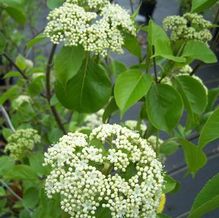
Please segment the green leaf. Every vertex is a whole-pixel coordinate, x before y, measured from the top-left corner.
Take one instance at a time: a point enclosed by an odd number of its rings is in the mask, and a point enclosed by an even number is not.
[[[174,192],[178,189],[180,185],[176,180],[171,177],[167,175],[166,174],[164,179],[165,181],[164,190],[163,188],[163,193],[166,193],[164,194]]]
[[[172,60],[176,62],[185,62],[185,58],[181,57],[174,56],[173,51],[171,45],[170,39],[162,28],[162,27],[158,25],[154,22],[151,20],[150,20],[148,28],[148,38],[149,44],[152,48],[153,45],[155,49],[155,56],[160,56],[167,59]]]
[[[37,204],[39,201],[39,190],[37,188],[33,187],[32,187],[28,189],[24,192],[23,201],[24,206],[28,208],[34,208]]]
[[[98,207],[95,215],[96,218],[104,218],[102,217],[107,218],[111,218],[112,216],[111,217],[111,213],[110,209],[106,208]]]
[[[128,33],[125,37],[124,47],[132,54],[140,58],[141,58],[141,47],[138,40],[136,39],[138,38],[132,35],[128,35]]]
[[[200,13],[201,12],[209,8],[215,4],[215,3],[219,1],[217,0],[192,0],[192,12]]]
[[[54,199],[48,199],[48,198],[45,193],[45,191],[46,190],[42,189],[40,194],[40,198],[39,207],[38,207],[34,210],[34,214],[33,214],[32,218],[44,218],[42,217],[49,218],[59,218],[63,216],[61,216],[60,199],[56,196],[52,198]]]
[[[199,41],[191,40],[187,42],[184,48],[182,56],[187,58],[188,62],[189,63],[190,63],[194,60],[199,60],[205,63],[216,63],[217,61],[217,59],[215,55],[211,49],[204,43]]]
[[[122,73],[127,70],[127,68],[124,63],[120,62],[116,60],[113,60],[110,66],[113,74],[116,76],[120,75]]]
[[[19,218],[31,218],[30,212],[25,209],[23,209],[19,214]]]
[[[179,145],[175,140],[171,139],[166,141],[162,144],[161,143],[160,149],[160,153],[165,155],[166,156],[170,155],[176,152],[179,147]]]
[[[39,152],[35,152],[33,153],[32,153],[28,156],[30,165],[33,170],[34,168],[35,173],[40,176],[41,176],[45,175],[46,171],[46,167],[43,166],[44,158],[44,157],[43,153]]]
[[[5,79],[15,77],[21,77],[21,74],[19,72],[15,71],[10,71],[6,74],[5,74],[3,78]]]
[[[49,9],[54,9],[60,6],[61,6],[64,1],[65,0],[47,0],[47,5]]]
[[[179,141],[181,144],[184,152],[185,160],[189,170],[192,174],[194,174],[206,164],[207,160],[205,153],[197,146],[188,141],[183,139],[179,139]]]
[[[151,87],[146,98],[146,108],[149,120],[152,124],[152,125],[158,129],[169,132],[170,131],[174,128],[177,124],[178,123],[183,111],[183,104],[182,99],[178,92],[172,87],[168,85],[164,84],[156,84]]]
[[[122,115],[132,106],[143,97],[146,95],[152,83],[152,77],[148,74],[144,74],[140,71],[136,69],[132,69],[134,70],[129,70],[121,74],[117,79],[115,85],[114,94],[115,92],[115,100],[117,104],[121,111]]]
[[[158,214],[157,213],[156,218],[172,218],[170,216],[163,214]]]
[[[6,173],[5,172],[5,177],[9,179],[22,180],[31,180],[35,181],[36,180],[37,182],[38,178],[37,175],[34,170],[34,169],[29,166],[25,165],[17,165],[12,168]]]
[[[18,23],[21,24],[25,24],[26,20],[26,16],[24,11],[21,9],[15,6],[7,6],[9,7],[5,7],[7,8],[5,9],[10,16]]]
[[[0,31],[0,54],[3,53],[6,45],[6,41],[4,36]]]
[[[55,74],[57,81],[61,83],[65,86],[67,82],[75,76],[78,72],[81,67],[84,57],[84,51],[82,47],[80,46],[76,46],[78,47],[63,47],[57,55],[54,62],[55,72]]]
[[[15,85],[10,88],[0,96],[0,105],[3,105],[6,101],[10,99],[10,100],[14,98],[14,97],[18,95],[18,87]]]
[[[206,112],[208,112],[212,111],[214,107],[219,96],[219,87],[211,89],[208,90],[208,104],[206,108]]]
[[[28,40],[27,47],[28,48],[32,48],[33,46],[47,38],[44,34],[45,33],[40,33],[42,34],[39,34],[35,37],[29,41]]]
[[[2,197],[6,195],[7,194],[5,189],[3,189],[5,188],[1,186],[0,189],[0,197]]]
[[[14,159],[10,158],[12,157],[6,156],[1,156],[0,159],[0,176],[2,176],[7,172],[13,167],[15,163]]]
[[[199,142],[199,146],[202,148],[207,144],[210,142],[215,140],[219,138],[219,108],[217,108],[209,118],[203,127],[200,134]]]
[[[27,64],[26,60],[23,56],[19,54],[16,58],[16,62],[15,62],[18,67],[22,70],[25,70],[27,68]]]
[[[82,65],[82,67],[75,77],[73,77],[67,84],[65,88],[61,83],[57,82],[55,88],[57,97],[62,104],[67,108],[75,110],[80,112],[89,113],[95,112],[102,108],[106,104],[110,97],[112,89],[111,82],[108,77],[104,68],[100,65],[95,63],[91,60],[86,60]]]
[[[117,106],[114,98],[112,98],[107,105],[104,111],[103,118],[103,122],[106,123],[108,122],[113,113],[114,113],[119,110],[118,106]]]
[[[183,98],[184,104],[188,111],[191,111],[196,114],[200,114],[204,112],[207,105],[207,94],[206,90],[203,85],[200,81],[190,76],[186,75],[180,75],[182,76],[177,76],[176,79],[177,86]]]
[[[211,179],[210,179],[200,192],[198,194],[192,206],[192,208],[189,215],[189,218],[200,218],[204,215],[218,208],[219,208],[219,188],[218,190],[219,182],[219,174],[217,174]]]

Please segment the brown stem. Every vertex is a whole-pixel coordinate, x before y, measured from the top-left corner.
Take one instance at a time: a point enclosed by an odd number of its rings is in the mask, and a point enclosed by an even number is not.
[[[53,105],[51,105],[50,101],[52,96],[51,91],[50,79],[51,77],[51,71],[53,63],[53,59],[55,54],[56,49],[56,45],[53,45],[50,53],[46,69],[46,97],[52,113],[54,117],[57,124],[64,134],[66,134],[67,133],[63,124],[62,123],[61,119],[56,109]]]
[[[28,78],[25,74],[16,64],[5,52],[3,55],[9,62],[10,64],[11,62],[11,64],[21,75],[25,80],[28,80]]]

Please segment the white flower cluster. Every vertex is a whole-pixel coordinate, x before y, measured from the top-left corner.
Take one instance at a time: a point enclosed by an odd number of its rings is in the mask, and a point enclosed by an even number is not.
[[[104,110],[102,109],[97,112],[92,114],[87,115],[84,120],[84,126],[89,128],[92,129],[93,129],[103,124],[102,117],[104,113]]]
[[[141,122],[139,126],[138,126],[138,122],[135,120],[129,120],[125,121],[124,125],[128,128],[135,131],[138,131],[138,127],[139,127],[141,133],[144,133],[146,131],[147,127],[145,123]]]
[[[98,10],[107,5],[110,2],[107,0],[68,0],[65,2],[76,4],[85,8],[94,9]]]
[[[33,150],[35,144],[40,143],[40,136],[39,136],[37,131],[33,129],[21,129],[19,130],[18,130],[10,136],[8,138],[8,143],[6,146],[5,150],[10,153],[10,157],[11,156],[17,160],[22,160],[28,153],[29,152]]]
[[[62,137],[57,144],[49,148],[47,153],[45,153],[45,165],[50,165],[52,169],[46,180],[45,188],[49,198],[58,193],[61,197],[61,208],[73,218],[95,218],[101,213],[103,218],[105,213],[110,212],[112,218],[120,218],[124,217],[135,218],[156,217],[156,211],[159,205],[162,192],[162,188],[164,180],[162,166],[161,162],[156,158],[156,154],[146,140],[140,138],[139,134],[118,125],[104,124],[93,130],[89,136],[81,133],[70,133]]]
[[[164,19],[163,24],[163,26],[166,31],[169,30],[171,31],[171,38],[173,41],[180,40],[198,40],[206,43],[212,39],[212,36],[210,31],[209,30],[212,26],[211,22],[208,21],[204,19],[202,15],[199,15],[195,13],[187,13],[182,16],[183,17],[177,16],[170,16]]]
[[[123,53],[122,47],[124,43],[124,33],[135,34],[135,28],[130,16],[127,11],[126,11],[117,4],[111,4],[107,1],[94,0],[69,0],[60,7],[55,9],[49,14],[48,19],[49,21],[45,29],[45,33],[51,40],[54,44],[58,44],[64,42],[64,46],[75,46],[82,45],[86,51],[92,52],[97,55],[106,56],[109,51],[112,51],[118,53]],[[89,9],[89,11],[86,11],[86,5]]]

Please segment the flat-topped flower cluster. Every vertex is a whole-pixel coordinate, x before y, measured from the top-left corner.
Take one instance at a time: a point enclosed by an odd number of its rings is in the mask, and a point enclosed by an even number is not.
[[[14,159],[18,160],[22,160],[28,153],[29,152],[33,150],[35,144],[40,143],[40,137],[37,131],[33,129],[29,128],[27,129],[23,129],[17,130],[10,136],[7,138],[8,143],[5,148],[6,152],[9,152],[9,155],[13,157]]]
[[[203,18],[203,16],[195,13],[187,13],[182,16],[176,16],[176,15],[165,18],[163,22],[163,26],[165,30],[170,30],[171,32],[171,38],[173,41],[180,40],[196,40],[201,41],[206,43],[212,39],[212,35],[210,31],[208,30],[213,27],[212,26],[211,22],[208,21]]]
[[[58,143],[49,148],[47,153],[45,153],[45,165],[51,165],[51,171],[46,180],[45,188],[49,198],[56,194],[60,194],[61,204],[61,208],[73,218],[87,218],[96,217],[101,213],[105,214],[110,213],[113,218],[127,217],[134,218],[156,217],[156,211],[158,207],[162,193],[162,188],[164,180],[163,175],[162,164],[156,157],[156,155],[152,148],[146,140],[140,138],[139,134],[118,125],[103,124],[93,130],[89,136],[81,133],[70,133],[62,137]]]
[[[122,47],[124,43],[124,34],[126,33],[135,34],[135,28],[132,20],[128,12],[116,4],[112,4],[106,0],[102,1],[98,0],[92,1],[94,0],[67,0],[62,6],[51,11],[48,17],[48,23],[45,29],[45,33],[51,40],[54,44],[58,44],[64,42],[64,46],[75,46],[82,45],[86,51],[92,52],[97,55],[106,56],[109,51],[112,51],[118,53],[123,53]]]

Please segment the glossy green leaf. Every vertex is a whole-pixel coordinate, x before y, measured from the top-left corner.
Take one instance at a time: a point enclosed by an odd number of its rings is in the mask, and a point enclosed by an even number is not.
[[[188,111],[192,111],[193,113],[200,114],[204,112],[207,105],[207,94],[206,89],[200,81],[188,75],[180,75],[182,76],[177,76],[176,79],[177,86],[183,98],[184,104]]]
[[[149,23],[148,30],[148,38],[149,44],[151,47],[154,46],[155,52],[154,56],[160,56],[170,60],[172,60],[176,62],[185,62],[185,58],[181,57],[174,56],[173,51],[171,45],[170,39],[169,38],[165,32],[161,27],[151,20]]]
[[[217,108],[209,118],[203,127],[200,134],[199,142],[199,146],[202,148],[207,144],[210,142],[215,140],[219,138],[219,108]]]
[[[199,60],[205,63],[216,63],[217,61],[217,59],[215,55],[211,49],[204,43],[199,41],[191,40],[186,43],[186,44],[183,51],[182,56],[187,58],[188,62],[189,63],[190,63],[194,60]]]
[[[200,192],[198,194],[196,197],[189,215],[189,218],[200,218],[204,215],[218,208],[219,208],[219,188],[218,190],[219,184],[219,174],[217,174],[211,179],[210,179]]]
[[[132,69],[134,70],[129,70],[121,74],[117,79],[115,85],[114,93],[115,95],[115,100],[117,104],[121,111],[122,115],[127,111],[127,109],[134,105],[137,102],[143,97],[146,95],[152,83],[152,77],[148,74],[144,74],[140,71],[136,69]]]
[[[163,193],[169,193],[173,192],[177,190],[179,186],[179,184],[176,180],[171,177],[167,175],[166,174],[164,178],[165,182],[164,189],[163,188]]]
[[[156,84],[151,87],[146,98],[146,108],[149,120],[152,124],[152,125],[158,129],[169,132],[170,131],[175,127],[176,127],[177,123],[178,123],[183,111],[183,104],[182,99],[178,92],[172,87],[168,85],[162,84]]]
[[[141,47],[139,41],[138,42],[137,37],[130,35],[127,34],[125,37],[124,47],[132,54],[140,58],[141,58]]]
[[[166,141],[162,144],[161,143],[160,149],[160,153],[165,155],[166,156],[170,155],[176,152],[179,147],[179,145],[175,140],[171,139]]]
[[[82,65],[82,67],[77,74],[77,75],[70,80],[65,87],[59,82],[56,83],[56,89],[55,87],[57,97],[62,104],[67,108],[75,110],[80,112],[89,113],[95,112],[102,108],[108,101],[110,97],[112,89],[111,82],[108,77],[105,70],[102,66],[97,64],[90,60],[88,61],[86,60]]]
[[[80,46],[76,46],[78,47],[64,47],[60,50],[55,59],[54,63],[56,80],[60,83],[61,83],[65,86],[67,82],[75,76],[78,72],[82,65],[82,64],[84,57],[84,51],[82,47]]]
[[[217,0],[192,0],[192,12],[194,12],[198,13],[203,11],[209,8],[215,4],[215,3],[219,1]]]
[[[122,73],[127,70],[127,68],[124,63],[120,62],[116,60],[113,60],[110,66],[113,74],[116,76],[120,75]]]
[[[190,172],[193,174],[197,173],[197,171],[201,169],[206,164],[207,160],[205,153],[197,146],[188,141],[183,139],[179,139],[180,144],[181,143],[184,153],[186,163],[188,167],[189,172]]]

